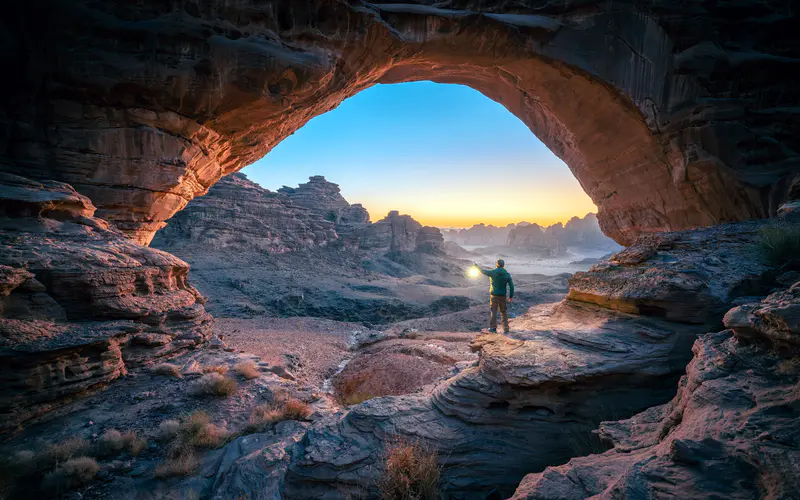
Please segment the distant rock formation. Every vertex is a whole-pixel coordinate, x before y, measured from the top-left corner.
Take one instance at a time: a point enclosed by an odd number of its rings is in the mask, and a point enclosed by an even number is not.
[[[196,198],[181,212],[168,221],[168,225],[157,233],[152,243],[152,247],[174,251],[188,244],[206,245],[215,248],[245,248],[272,253],[280,253],[322,246],[335,241],[339,238],[335,230],[335,221],[325,219],[319,210],[296,204],[295,197],[268,191],[250,180],[243,173],[236,173],[222,179],[210,189],[207,195]],[[298,196],[298,201],[311,204],[311,195]],[[320,203],[328,203],[331,197],[324,197]],[[345,205],[344,210],[350,206],[342,199]]]
[[[350,204],[341,194],[338,184],[327,181],[324,176],[317,175],[309,177],[309,182],[301,184],[296,188],[284,186],[277,191],[285,195],[296,205],[307,208],[321,215],[327,220],[337,225],[358,224],[369,223],[369,212],[360,204]]]
[[[477,224],[467,229],[452,229],[443,231],[445,239],[461,245],[506,246],[518,250],[528,251],[546,256],[564,255],[569,248],[580,249],[595,249],[613,251],[621,248],[615,241],[603,234],[596,215],[590,212],[584,218],[572,217],[565,225],[559,222],[546,228],[535,223],[521,222],[501,227],[491,225]]]
[[[441,251],[444,243],[443,237],[439,229],[431,226],[423,226],[409,215],[402,215],[397,211],[390,211],[385,218],[364,228],[358,235],[360,248],[378,250],[389,252],[411,252],[415,251],[432,252]]]
[[[516,224],[510,224],[504,227],[499,227],[480,223],[466,229],[455,229],[445,230],[443,234],[446,240],[455,242],[461,245],[476,245],[485,246],[506,245],[510,231],[518,225]]]
[[[308,183],[300,184],[297,188],[283,187],[276,193],[265,189],[248,179],[245,174],[237,173],[225,177],[212,187],[206,195],[195,199],[182,211],[170,220],[167,226],[156,234],[151,246],[181,255],[185,245],[201,245],[207,248],[231,248],[271,253],[282,253],[333,245],[349,248],[383,252],[421,252],[434,253],[442,250],[444,240],[440,230],[436,227],[424,226],[409,216],[393,210],[383,219],[373,224],[369,220],[369,214],[361,204],[351,204],[342,196],[338,185],[327,181],[323,176],[311,176]]]

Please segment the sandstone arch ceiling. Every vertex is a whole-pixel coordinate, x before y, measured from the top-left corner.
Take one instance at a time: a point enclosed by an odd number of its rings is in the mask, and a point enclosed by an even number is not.
[[[148,243],[162,223],[220,178],[255,161],[308,120],[372,84],[424,79],[469,85],[505,105],[566,162],[597,205],[603,230],[623,244],[642,232],[677,229],[768,215],[776,209],[798,169],[798,119],[792,109],[800,100],[797,81],[799,45],[790,1],[710,7],[708,2],[621,2],[420,0],[412,4],[334,0],[282,1],[81,1],[48,0],[10,7],[5,22],[6,105],[0,117],[0,168],[31,177],[68,182],[98,205],[98,213],[139,242]]]

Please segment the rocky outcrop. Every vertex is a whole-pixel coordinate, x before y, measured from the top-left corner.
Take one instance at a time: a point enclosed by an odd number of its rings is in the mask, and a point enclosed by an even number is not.
[[[796,347],[800,331],[798,320],[800,282],[787,291],[774,294],[746,311],[733,309],[725,318],[732,330],[703,335],[693,346],[694,357],[679,385],[677,394],[670,403],[650,409],[627,420],[602,423],[598,434],[615,447],[606,453],[572,459],[569,463],[526,476],[513,496],[515,500],[607,498],[666,498],[705,499],[713,497],[735,499],[800,497],[800,482],[797,472],[800,461],[800,429],[797,425],[800,414],[800,392],[797,387],[800,373]],[[776,340],[785,345],[788,338],[796,349],[782,357],[772,348]]]
[[[473,225],[472,227],[463,229],[452,229],[444,231],[444,235],[446,239],[464,245],[498,246],[507,244],[510,231],[520,225],[527,225],[526,221],[518,224],[509,224],[503,227],[497,227],[491,224],[487,225],[483,223]]]
[[[409,215],[402,215],[397,211],[390,211],[385,218],[363,228],[358,234],[359,247],[368,250],[375,250],[383,252],[441,252],[444,242],[440,229],[429,226],[423,226]]]
[[[508,237],[507,246],[514,249],[534,253],[545,256],[556,256],[566,254],[566,246],[561,244],[558,239],[549,233],[550,232],[535,223],[533,224],[519,225],[511,230]]]
[[[510,495],[525,472],[563,461],[593,446],[590,433],[607,414],[627,415],[669,399],[682,370],[690,356],[690,346],[698,330],[657,320],[645,319],[592,306],[563,303],[538,306],[523,317],[512,321],[513,335],[480,335],[473,348],[481,353],[478,366],[466,369],[427,394],[374,399],[353,408],[341,419],[334,419],[312,428],[304,440],[302,451],[287,480],[287,495],[322,497],[327,492],[338,491],[357,495],[374,493],[380,468],[380,453],[386,441],[402,435],[436,446],[444,466],[442,483],[458,498],[482,499],[493,490]]]
[[[462,0],[405,3],[301,2],[282,0],[265,7],[250,0],[231,5],[213,1],[193,8],[151,0],[133,3],[51,0],[8,10],[2,18],[5,107],[0,112],[0,169],[69,183],[98,206],[98,215],[144,244],[165,221],[224,176],[259,159],[305,123],[373,84],[425,80],[469,85],[502,104],[524,122],[570,168],[599,209],[598,218],[606,234],[627,245],[642,233],[681,229],[770,215],[781,205],[798,170],[797,107],[800,95],[792,89],[800,48],[796,12],[783,5],[746,0],[736,4],[735,17],[727,4],[657,0],[653,2],[558,1],[526,3]]]
[[[75,396],[120,376],[129,369],[201,344],[210,336],[210,317],[203,308],[203,297],[186,281],[189,265],[170,254],[138,245],[93,216],[94,208],[90,201],[66,184],[54,182],[38,182],[7,174],[0,174],[0,255],[0,380],[4,380],[0,406],[0,430],[7,430],[52,408]]]
[[[339,186],[326,180],[324,176],[317,175],[309,177],[309,182],[300,184],[296,189],[284,185],[278,192],[288,197],[294,204],[308,209],[339,226],[348,225],[355,225],[369,223],[369,214],[361,204],[351,204],[341,195]]]
[[[258,251],[272,253],[280,253],[324,246],[339,239],[333,221],[327,220],[315,210],[298,206],[285,196],[268,191],[248,179],[244,174],[236,173],[222,179],[209,190],[208,194],[194,200],[181,212],[170,220],[167,227],[158,232],[152,243],[153,247],[169,251],[181,251],[187,244],[219,250],[231,249],[237,251]]]
[[[642,236],[631,246],[609,258],[607,262],[593,266],[589,272],[577,272],[570,280],[569,300],[593,303],[625,312],[666,318],[675,321],[689,323],[704,323],[710,326],[718,326],[723,315],[739,298],[765,294],[773,276],[759,245],[759,229],[764,226],[756,222],[745,222],[691,231]]]

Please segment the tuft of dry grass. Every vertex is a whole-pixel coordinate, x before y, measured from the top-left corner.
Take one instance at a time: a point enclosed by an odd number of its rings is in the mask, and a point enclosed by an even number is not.
[[[51,445],[38,455],[37,460],[40,464],[39,467],[48,468],[56,464],[65,462],[74,457],[91,454],[92,445],[85,439],[74,437]]]
[[[197,457],[191,453],[187,453],[174,457],[170,457],[165,460],[155,468],[153,473],[155,477],[160,479],[178,476],[188,476],[196,469],[199,464]]]
[[[136,456],[147,447],[147,440],[138,436],[138,434],[133,429],[121,434],[117,429],[107,429],[98,440],[99,452],[105,456],[116,456],[126,449],[132,456]]]
[[[424,500],[435,500],[439,498],[439,484],[441,471],[435,451],[426,447],[419,442],[401,439],[387,444],[384,471],[378,485],[382,500],[405,500],[409,499]]]
[[[154,373],[165,376],[168,376],[176,378],[183,378],[179,366],[173,364],[167,363],[163,363],[156,365],[153,369]]]
[[[276,400],[271,403],[259,405],[252,409],[248,422],[248,431],[253,432],[259,432],[270,426],[282,421],[289,420],[305,420],[309,418],[314,410],[306,403],[295,398],[288,397]]]
[[[221,375],[225,375],[229,370],[227,366],[223,365],[214,365],[210,366],[202,367],[202,373],[206,374],[209,373],[217,373]]]
[[[260,370],[258,369],[253,361],[242,361],[244,362],[237,363],[234,367],[234,371],[240,376],[248,380],[254,379],[260,376],[261,374]]]
[[[768,262],[776,266],[796,266],[800,261],[800,226],[794,225],[778,225],[780,226],[767,227],[761,228],[759,232],[761,249]]]
[[[800,356],[795,356],[795,357],[785,360],[779,363],[776,368],[776,372],[779,374],[786,375],[800,374]]]
[[[195,395],[202,396],[207,396],[226,397],[231,395],[237,391],[237,383],[231,378],[213,372],[204,375],[199,379],[193,383],[191,390]]]
[[[95,459],[84,456],[71,458],[45,475],[42,482],[42,488],[46,491],[60,495],[65,492],[87,483],[93,480],[100,468]]]
[[[190,475],[198,465],[197,452],[198,448],[215,448],[221,446],[231,437],[231,433],[224,428],[213,424],[209,415],[202,411],[196,411],[180,422],[173,420],[168,420],[161,423],[157,434],[165,439],[171,439],[167,458],[154,469],[154,476],[159,478]]]

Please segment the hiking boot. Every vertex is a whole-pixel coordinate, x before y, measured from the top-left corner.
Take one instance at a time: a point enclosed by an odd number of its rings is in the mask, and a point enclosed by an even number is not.
[[[504,328],[503,333],[506,334],[510,333],[510,329],[505,329]]]
[[[488,331],[490,333],[497,333],[497,332],[496,328],[489,328]]]

